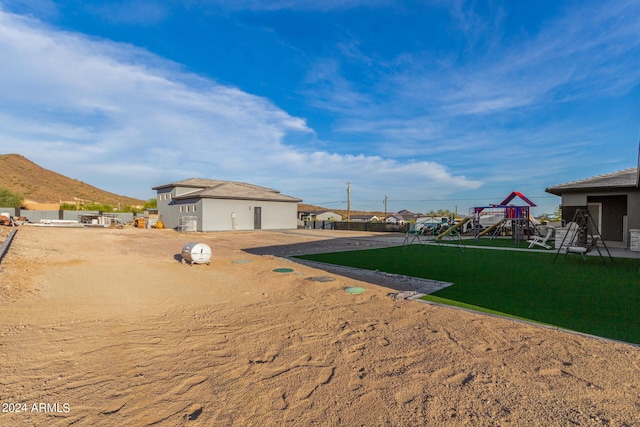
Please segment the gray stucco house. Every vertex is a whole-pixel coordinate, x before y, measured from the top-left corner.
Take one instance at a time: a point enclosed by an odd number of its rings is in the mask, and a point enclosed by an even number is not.
[[[185,231],[216,231],[270,229],[297,229],[297,203],[303,200],[282,194],[276,190],[247,183],[197,178],[191,178],[185,180],[153,187],[157,194],[157,202],[158,212],[167,228],[173,228]]]
[[[567,222],[571,221],[577,208],[588,209],[604,240],[624,242],[629,247],[629,230],[640,229],[640,191],[638,177],[638,168],[631,168],[625,170],[566,183],[547,188],[546,192],[562,197],[561,205],[562,219]]]

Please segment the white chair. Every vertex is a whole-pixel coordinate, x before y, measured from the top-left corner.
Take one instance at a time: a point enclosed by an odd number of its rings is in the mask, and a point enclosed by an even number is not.
[[[528,248],[530,249],[534,247],[535,246],[539,246],[543,247],[547,249],[551,249],[551,246],[547,244],[547,242],[551,237],[553,233],[554,229],[550,227],[549,227],[545,236],[544,237],[540,236],[532,236],[530,240],[526,240],[529,244]]]

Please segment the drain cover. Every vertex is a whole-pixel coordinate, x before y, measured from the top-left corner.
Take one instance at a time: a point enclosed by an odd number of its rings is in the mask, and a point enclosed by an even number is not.
[[[348,287],[344,290],[348,293],[351,294],[361,294],[365,292],[366,290],[365,288],[359,287]]]
[[[273,272],[280,273],[290,273],[294,271],[293,269],[289,268],[277,268],[273,270]]]
[[[331,277],[325,276],[317,276],[313,277],[308,278],[313,281],[320,282],[331,282],[336,280],[336,279]]]
[[[249,259],[236,259],[238,260],[233,260],[232,263],[240,264],[249,263],[253,262],[253,260]]]

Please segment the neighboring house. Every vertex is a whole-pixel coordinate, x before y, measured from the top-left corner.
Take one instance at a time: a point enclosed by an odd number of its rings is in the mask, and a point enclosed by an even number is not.
[[[638,167],[549,187],[544,191],[562,197],[561,205],[562,219],[566,222],[572,221],[577,208],[588,209],[604,240],[611,241],[622,241],[629,244],[629,229],[640,229],[640,189],[638,185]]]
[[[320,221],[341,221],[343,217],[339,214],[331,211],[298,211],[298,218],[302,221],[311,221],[315,220]]]
[[[388,215],[385,221],[386,223],[397,224],[403,224],[407,222],[404,217],[398,214],[391,214],[389,215]]]
[[[157,193],[157,210],[166,228],[178,228],[186,222],[195,223],[195,231],[214,231],[268,229],[297,229],[297,204],[300,199],[281,194],[279,191],[246,183],[196,178],[185,180],[162,185],[153,188]]]
[[[409,222],[414,221],[418,218],[419,214],[416,214],[408,210],[402,210],[397,213],[397,215],[399,215],[403,218],[405,222]]]
[[[372,215],[374,216],[366,215],[351,215],[350,217],[351,221],[356,222],[378,222],[379,220],[378,216]]]

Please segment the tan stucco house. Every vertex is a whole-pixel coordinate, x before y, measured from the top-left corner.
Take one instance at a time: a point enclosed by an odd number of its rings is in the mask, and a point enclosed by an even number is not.
[[[191,178],[154,187],[153,188],[157,193],[157,202],[158,212],[167,228],[182,229],[187,223],[191,229],[185,231],[211,231],[273,229],[297,229],[297,204],[301,199],[285,195],[276,190],[247,183],[199,178]]]
[[[546,189],[547,192],[561,197],[561,208],[563,221],[570,222],[578,208],[588,209],[604,240],[625,242],[628,247],[630,230],[640,229],[640,191],[638,177],[638,167],[623,170],[557,185]]]

